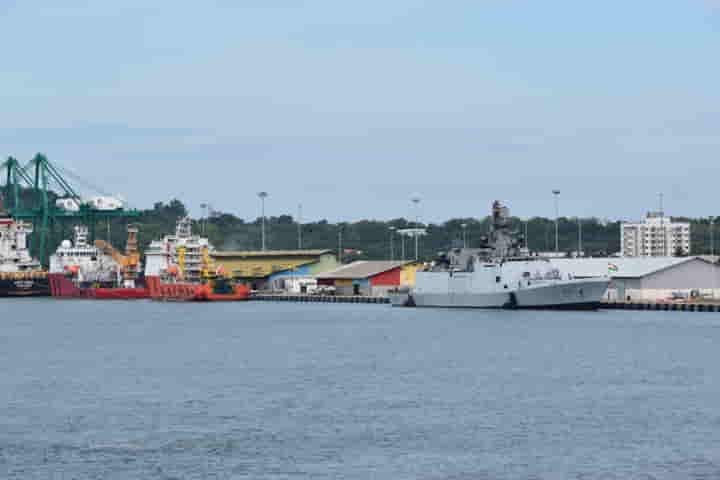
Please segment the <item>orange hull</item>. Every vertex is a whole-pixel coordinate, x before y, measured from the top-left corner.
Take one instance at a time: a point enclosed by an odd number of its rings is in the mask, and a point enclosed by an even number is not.
[[[200,285],[180,283],[169,283],[165,284],[161,282],[159,277],[149,276],[146,281],[152,299],[174,301],[239,301],[246,300],[250,297],[250,292],[249,288],[243,285],[234,286],[234,293],[225,294],[213,293],[209,287],[205,285]]]

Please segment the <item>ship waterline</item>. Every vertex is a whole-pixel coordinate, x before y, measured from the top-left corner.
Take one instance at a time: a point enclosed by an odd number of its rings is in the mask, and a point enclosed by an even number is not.
[[[605,293],[609,282],[603,279],[588,279],[580,281],[557,282],[551,285],[541,285],[522,288],[507,292],[475,292],[397,293],[391,295],[391,303],[395,306],[435,307],[452,308],[490,308],[521,309],[525,308],[544,309],[569,309],[578,310],[599,308],[600,300]]]

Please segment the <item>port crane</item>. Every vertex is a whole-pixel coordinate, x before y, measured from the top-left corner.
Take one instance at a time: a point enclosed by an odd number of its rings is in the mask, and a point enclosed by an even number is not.
[[[32,221],[35,226],[35,233],[39,238],[37,257],[43,265],[48,265],[50,236],[55,227],[69,221],[80,222],[88,227],[91,241],[95,240],[96,225],[100,221],[121,218],[137,217],[141,213],[134,209],[126,209],[121,202],[109,202],[105,205],[83,199],[66,177],[74,178],[77,183],[82,181],[79,177],[68,170],[50,162],[45,155],[38,153],[24,167],[16,158],[10,157],[0,165],[5,182],[3,189],[5,208],[13,218]]]

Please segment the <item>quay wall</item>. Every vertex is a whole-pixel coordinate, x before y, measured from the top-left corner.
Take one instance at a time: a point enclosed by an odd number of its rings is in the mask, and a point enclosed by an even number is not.
[[[323,303],[353,303],[376,304],[389,304],[391,300],[387,297],[375,296],[300,295],[296,294],[253,294],[250,300],[267,301],[302,302]],[[659,311],[715,312],[720,312],[720,303],[703,303],[695,302],[679,303],[657,302],[627,302],[605,301],[601,304],[600,309],[613,309]]]
[[[391,300],[387,297],[373,296],[353,296],[331,295],[304,295],[290,294],[286,295],[280,294],[253,294],[250,298],[251,300],[268,301],[306,302],[321,303],[354,303],[377,304],[389,304]]]

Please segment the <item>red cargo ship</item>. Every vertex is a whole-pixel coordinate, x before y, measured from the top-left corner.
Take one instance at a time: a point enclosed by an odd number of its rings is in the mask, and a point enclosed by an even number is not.
[[[137,227],[129,224],[127,245],[125,254],[118,251],[105,241],[96,240],[94,246],[87,243],[88,228],[84,226],[76,226],[74,243],[65,240],[50,259],[50,272],[48,276],[52,297],[107,299],[137,299],[150,298],[149,290],[145,287],[138,287],[139,255],[137,249]]]

